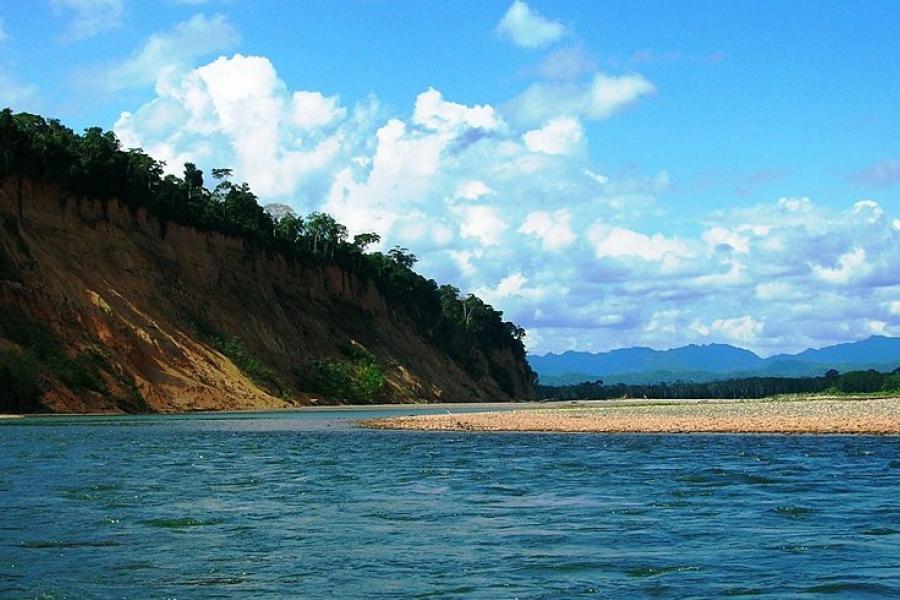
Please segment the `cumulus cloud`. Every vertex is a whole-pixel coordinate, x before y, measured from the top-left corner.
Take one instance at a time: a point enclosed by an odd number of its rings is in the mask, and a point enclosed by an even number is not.
[[[715,247],[722,246],[726,246],[739,253],[745,254],[749,252],[749,239],[746,235],[739,231],[727,229],[719,226],[715,226],[704,232],[703,239],[711,246]]]
[[[64,41],[77,41],[89,38],[116,28],[120,26],[125,9],[123,0],[51,0],[51,4],[57,12],[71,15],[71,21],[67,30],[63,37]]]
[[[866,185],[875,186],[888,186],[900,183],[900,160],[890,158],[875,162],[860,169],[850,174],[849,180]]]
[[[539,129],[528,131],[521,137],[529,150],[554,155],[570,154],[577,150],[584,137],[584,131],[579,121],[570,117],[560,117],[547,122]]]
[[[432,87],[417,97],[412,119],[413,123],[438,132],[457,132],[462,128],[475,129],[485,131],[492,131],[498,129],[503,122],[492,106],[484,105],[478,105],[471,107],[444,100],[443,95]]]
[[[816,276],[824,281],[834,284],[845,284],[851,281],[859,278],[867,274],[871,268],[866,262],[866,253],[864,248],[860,247],[856,247],[838,257],[834,269],[816,264],[812,264],[811,267]]]
[[[458,213],[461,217],[460,232],[463,237],[475,238],[483,245],[488,246],[497,245],[504,231],[508,229],[508,225],[501,217],[498,209],[486,206],[465,206],[458,209]]]
[[[545,211],[535,211],[528,214],[525,221],[517,231],[522,233],[532,235],[541,239],[543,249],[553,252],[558,252],[572,245],[577,240],[577,235],[570,226],[571,215],[568,209],[561,209],[552,213]]]
[[[655,86],[643,76],[637,73],[616,76],[597,72],[589,82],[571,83],[558,83],[542,82],[534,83],[510,103],[509,110],[519,121],[526,123],[538,123],[560,115],[578,116],[590,120],[600,120],[607,119],[620,110],[636,102],[641,97],[655,92]]]
[[[235,55],[157,82],[155,99],[120,117],[115,130],[126,146],[140,146],[168,162],[167,169],[176,173],[187,159],[205,168],[234,167],[238,179],[246,179],[263,200],[284,202],[300,212],[327,209],[354,232],[375,231],[383,236],[383,246],[407,245],[419,256],[422,274],[480,294],[527,330],[531,351],[599,350],[632,345],[665,346],[726,340],[766,354],[823,345],[880,332],[900,334],[900,228],[900,215],[870,199],[847,202],[843,210],[828,209],[805,197],[784,197],[703,215],[695,229],[678,228],[667,215],[665,196],[672,186],[667,172],[618,171],[593,165],[587,151],[560,152],[586,143],[579,113],[557,113],[526,125],[490,104],[462,104],[432,88],[421,91],[404,111],[388,114],[373,97],[348,106],[333,92],[289,89],[265,57]]]
[[[315,130],[329,125],[345,117],[347,110],[339,105],[340,100],[338,96],[326,97],[319,92],[299,91],[292,94],[291,118],[292,123],[302,130]]]
[[[498,33],[511,40],[514,44],[526,48],[537,48],[546,46],[562,38],[566,32],[565,26],[558,21],[548,20],[533,10],[524,2],[520,0],[515,0],[504,15],[497,26]]]
[[[133,113],[123,112],[113,128],[126,147],[142,147],[152,155],[166,162],[169,172],[179,172],[183,162],[190,160],[213,167],[231,167],[263,196],[281,196],[294,191],[300,183],[321,172],[329,166],[341,147],[340,133],[323,133],[318,136],[303,135],[311,117],[297,112],[297,106],[278,77],[269,60],[262,57],[236,55],[231,58],[221,57],[208,65],[195,69],[176,81],[157,85],[158,97]],[[336,99],[322,98],[327,110],[340,112]],[[323,118],[321,111],[313,120]]]
[[[220,51],[229,49],[238,43],[240,36],[234,27],[221,15],[210,17],[199,14],[190,19],[177,24],[168,30],[152,34],[137,52],[128,59],[110,67],[103,72],[101,78],[105,86],[111,91],[148,86],[156,83],[160,86],[172,85],[172,80],[179,76],[198,59]]]
[[[472,180],[461,183],[456,189],[454,197],[469,200],[476,200],[482,197],[497,194],[487,184],[479,180]]]
[[[704,337],[716,336],[724,340],[746,344],[754,342],[763,330],[764,324],[747,315],[739,317],[726,319],[716,319],[707,325],[698,320],[692,324],[692,329]]]
[[[476,294],[488,303],[499,303],[508,298],[518,298],[530,301],[536,301],[548,295],[552,290],[540,287],[527,286],[528,280],[520,271],[509,275],[500,280],[496,287],[492,288],[480,288],[475,291]]]
[[[605,224],[598,222],[592,226],[588,233],[589,237],[595,244],[595,251],[597,258],[611,258],[634,257],[647,261],[667,261],[672,262],[684,258],[689,257],[692,253],[687,243],[676,238],[669,238],[660,234],[649,236],[642,233],[619,227],[609,227]]]

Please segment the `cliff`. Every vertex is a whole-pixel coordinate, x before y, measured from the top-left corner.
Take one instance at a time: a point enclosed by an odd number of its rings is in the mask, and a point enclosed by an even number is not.
[[[334,265],[291,260],[276,252],[265,251],[241,237],[205,232],[161,220],[116,201],[78,198],[57,185],[10,177],[0,181],[0,311],[6,325],[0,328],[0,351],[31,353],[40,375],[40,396],[31,406],[0,406],[0,412],[12,410],[87,411],[165,411],[267,409],[343,400],[305,388],[304,369],[318,361],[342,361],[350,354],[363,352],[384,376],[378,402],[481,402],[535,397],[527,366],[509,347],[473,348],[465,369],[425,336],[401,306],[389,304],[373,282]]]

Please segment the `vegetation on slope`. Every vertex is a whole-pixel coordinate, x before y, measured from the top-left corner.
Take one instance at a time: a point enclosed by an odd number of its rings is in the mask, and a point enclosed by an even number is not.
[[[329,397],[340,397],[353,404],[368,404],[381,400],[387,381],[383,368],[374,355],[358,343],[351,343],[342,349],[345,358],[337,360],[326,359],[314,361],[310,364],[296,370],[302,388]]]
[[[329,215],[318,211],[302,218],[288,212],[277,219],[264,210],[246,183],[232,184],[230,169],[212,169],[215,186],[208,188],[202,171],[186,162],[182,177],[164,174],[163,165],[139,149],[123,150],[113,133],[90,127],[81,136],[53,119],[7,110],[0,111],[0,176],[57,183],[78,196],[119,201],[134,210],[143,209],[160,220],[164,236],[166,224],[172,222],[202,230],[240,236],[251,247],[282,254],[289,259],[311,264],[334,264],[375,283],[389,303],[403,308],[422,337],[449,354],[457,364],[476,379],[486,374],[478,372],[478,351],[509,350],[534,381],[535,377],[525,361],[524,330],[502,319],[503,314],[473,295],[463,295],[456,287],[438,284],[415,273],[416,257],[404,248],[394,248],[386,252],[367,252],[367,248],[380,241],[378,234],[364,233],[350,238],[346,227]],[[246,354],[234,341],[222,336],[219,349],[234,360]],[[497,380],[504,392],[514,395],[513,381],[507,376]],[[9,271],[12,267],[0,257],[0,270]],[[278,385],[268,380],[269,389]]]

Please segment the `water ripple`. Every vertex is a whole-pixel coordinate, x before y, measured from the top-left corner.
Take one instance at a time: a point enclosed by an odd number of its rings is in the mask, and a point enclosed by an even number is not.
[[[888,437],[808,436],[478,434],[364,431],[351,428],[349,420],[383,415],[376,411],[322,411],[290,414],[22,419],[0,425],[4,448],[0,460],[0,598],[286,597],[323,598],[597,598],[646,597],[887,598],[900,596],[900,528],[898,439]]]

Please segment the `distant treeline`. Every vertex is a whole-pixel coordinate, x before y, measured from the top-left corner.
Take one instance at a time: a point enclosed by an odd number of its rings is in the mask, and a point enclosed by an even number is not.
[[[164,165],[138,149],[123,150],[114,133],[94,127],[79,135],[53,119],[7,110],[0,111],[0,176],[57,183],[76,196],[106,200],[114,198],[134,210],[141,208],[160,219],[164,236],[166,223],[173,222],[199,229],[242,237],[252,247],[277,252],[289,258],[313,264],[335,264],[374,282],[388,301],[408,314],[424,337],[451,355],[458,364],[477,379],[482,376],[478,350],[510,349],[525,367],[524,330],[502,318],[503,314],[472,294],[464,295],[456,288],[423,277],[412,270],[417,258],[406,249],[397,247],[385,252],[367,252],[366,248],[381,241],[376,233],[363,233],[350,238],[346,227],[327,214],[316,212],[302,218],[289,213],[277,219],[264,210],[246,183],[231,183],[231,169],[213,169],[211,174],[216,183],[212,189],[205,187],[204,173],[191,163],[185,163],[182,177],[164,173]],[[507,375],[492,372],[503,390],[512,395],[515,386]]]
[[[782,394],[827,393],[855,393],[900,392],[900,367],[888,373],[872,370],[847,372],[842,374],[834,369],[819,377],[750,377],[708,382],[693,382],[677,381],[669,383],[647,384],[605,384],[600,380],[571,385],[557,386],[537,385],[538,398],[554,400],[637,398],[680,399],[729,398],[760,398]]]

